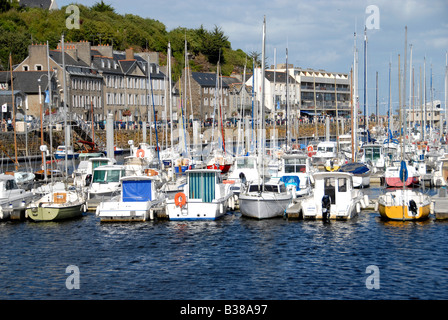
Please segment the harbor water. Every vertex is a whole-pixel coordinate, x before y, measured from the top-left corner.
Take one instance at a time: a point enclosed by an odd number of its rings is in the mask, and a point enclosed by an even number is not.
[[[448,223],[432,219],[421,222],[383,222],[376,211],[363,211],[354,220],[329,222],[277,219],[259,221],[242,217],[239,212],[229,212],[220,220],[178,222],[163,220],[138,223],[101,223],[94,213],[88,212],[80,219],[58,222],[7,221],[0,223],[0,300],[85,300],[228,300],[322,300],[436,300],[448,298],[448,246],[446,242]],[[372,199],[382,191],[379,187],[371,187],[363,190]]]

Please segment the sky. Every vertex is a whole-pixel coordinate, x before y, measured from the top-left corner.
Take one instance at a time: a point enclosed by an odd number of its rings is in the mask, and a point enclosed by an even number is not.
[[[400,55],[400,69],[404,76],[405,38],[405,27],[407,27],[406,76],[406,100],[409,100],[411,85],[410,73],[412,44],[412,66],[414,70],[414,97],[418,92],[423,93],[423,89],[418,90],[421,76],[422,84],[426,78],[426,102],[431,100],[431,82],[434,100],[440,100],[445,108],[445,86],[446,56],[448,49],[448,0],[317,0],[313,1],[287,0],[229,0],[225,1],[203,0],[174,0],[166,1],[144,0],[105,0],[105,4],[110,4],[118,14],[132,14],[157,20],[164,24],[168,32],[176,27],[197,28],[203,25],[205,29],[212,30],[215,26],[220,27],[229,40],[234,50],[240,49],[247,53],[254,51],[261,53],[263,17],[266,16],[266,56],[268,65],[286,62],[286,49],[288,49],[288,63],[303,68],[321,69],[331,72],[349,73],[353,65],[355,43],[358,51],[358,69],[360,106],[364,105],[364,82],[367,83],[366,100],[367,115],[376,111],[376,73],[378,73],[379,114],[385,114],[389,107],[389,64],[391,64],[391,100],[394,111],[398,108],[398,55]],[[100,0],[73,1],[67,0],[56,0],[59,8],[72,3],[79,3],[89,7]],[[365,26],[367,35],[366,66],[366,76],[364,81],[364,30]]]

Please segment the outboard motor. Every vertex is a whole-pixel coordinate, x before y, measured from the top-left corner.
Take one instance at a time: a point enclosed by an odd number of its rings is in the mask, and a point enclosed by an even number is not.
[[[324,195],[322,199],[322,217],[323,221],[327,221],[328,220],[330,216],[331,200],[331,199],[329,195]]]
[[[409,203],[409,211],[413,213],[412,214],[416,216],[418,213],[418,208],[416,202],[414,200],[410,200]]]

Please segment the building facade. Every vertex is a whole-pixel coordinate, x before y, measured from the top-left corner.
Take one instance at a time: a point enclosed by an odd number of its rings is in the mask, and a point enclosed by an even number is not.
[[[123,52],[114,51],[112,46],[107,45],[91,46],[88,41],[72,42],[64,43],[63,51],[61,42],[55,50],[49,50],[47,45],[29,45],[29,56],[17,66],[14,70],[28,72],[35,71],[46,72],[50,68],[50,78],[55,84],[56,89],[52,94],[52,100],[49,104],[53,109],[66,105],[69,111],[88,121],[104,121],[109,113],[114,114],[115,120],[136,121],[147,121],[152,119],[153,111],[160,112],[165,106],[166,84],[166,76],[159,70],[158,61],[150,62],[151,55],[135,54],[131,48]],[[38,106],[34,103],[31,109],[36,117],[38,115]],[[64,88],[63,67],[64,63],[66,68],[65,93]],[[39,83],[35,82],[36,89]]]

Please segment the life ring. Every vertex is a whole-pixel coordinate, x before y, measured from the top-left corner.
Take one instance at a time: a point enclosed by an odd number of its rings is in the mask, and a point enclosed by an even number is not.
[[[182,192],[177,192],[174,198],[175,205],[178,206],[183,207],[186,203],[186,197],[184,193]]]
[[[314,150],[312,145],[310,145],[307,147],[307,151],[309,152],[312,152]]]
[[[144,157],[145,153],[143,149],[138,149],[136,154],[138,158],[139,157]]]

